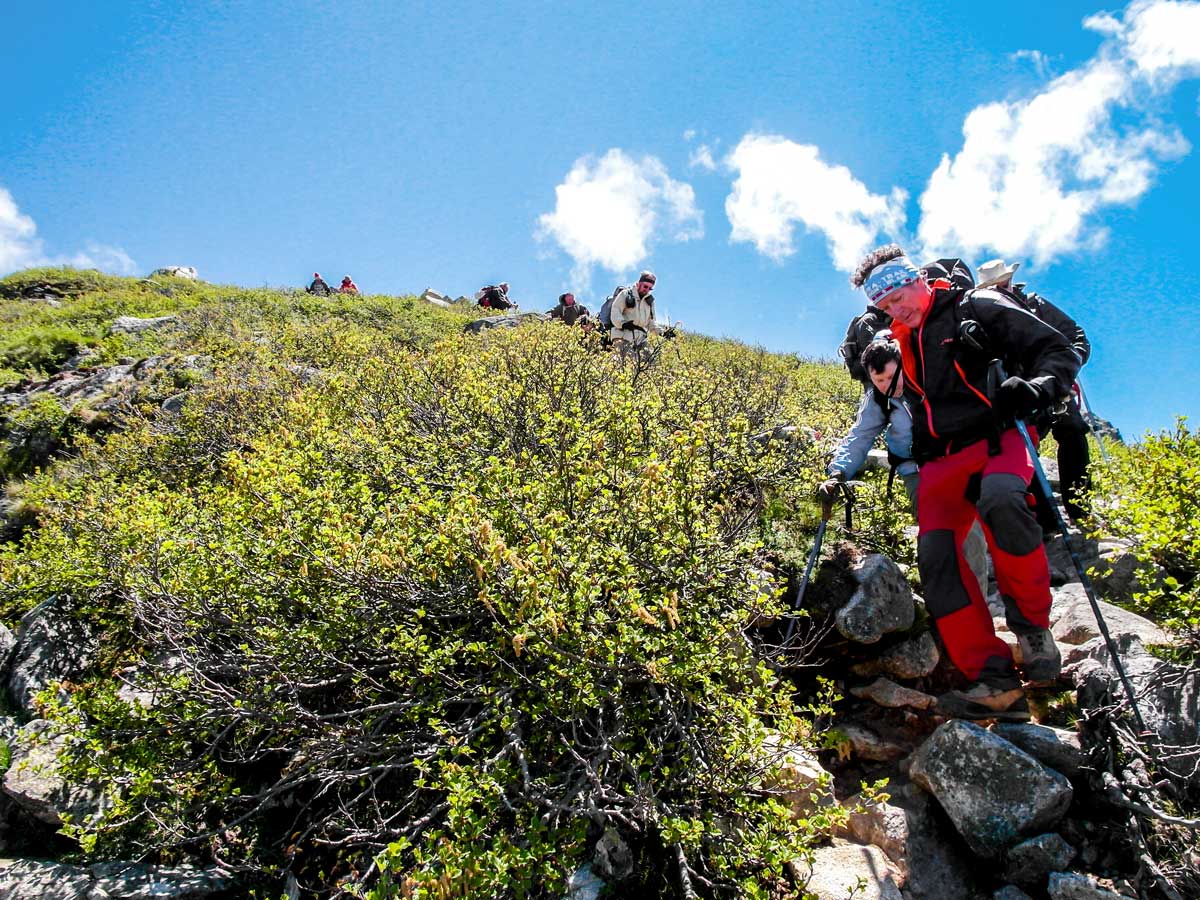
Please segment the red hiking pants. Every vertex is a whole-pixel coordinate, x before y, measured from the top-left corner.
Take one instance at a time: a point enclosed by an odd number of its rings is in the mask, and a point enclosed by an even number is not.
[[[928,462],[920,470],[918,505],[919,526],[918,561],[927,608],[935,622],[951,660],[969,679],[1009,685],[1018,680],[1009,646],[995,635],[991,615],[976,579],[962,553],[963,542],[975,519],[980,519],[994,564],[997,583],[1005,604],[1009,627],[1016,633],[1047,627],[1051,601],[1049,569],[1041,532],[1028,498],[1028,487],[1035,469],[1018,431],[1014,427],[1001,435],[999,455],[989,457],[987,441],[978,441],[953,454]]]

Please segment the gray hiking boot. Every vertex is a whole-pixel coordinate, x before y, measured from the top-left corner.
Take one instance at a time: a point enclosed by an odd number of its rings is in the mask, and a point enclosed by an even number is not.
[[[999,686],[978,681],[968,689],[949,691],[938,698],[937,711],[947,717],[973,720],[992,719],[1009,722],[1024,722],[1030,719],[1029,707],[1023,690],[1018,683],[1017,687]]]
[[[1058,679],[1061,669],[1061,653],[1049,629],[1038,629],[1018,636],[1022,658],[1021,668],[1027,681],[1036,684],[1052,683]]]

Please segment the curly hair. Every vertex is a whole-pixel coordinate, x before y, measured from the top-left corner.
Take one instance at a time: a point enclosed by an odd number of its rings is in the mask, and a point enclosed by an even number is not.
[[[871,272],[876,266],[894,259],[904,256],[904,252],[897,244],[893,243],[875,249],[862,260],[850,279],[851,285],[856,288],[861,287]]]
[[[898,343],[894,340],[873,340],[862,353],[859,361],[868,372],[883,373],[890,362],[901,363],[901,352]]]

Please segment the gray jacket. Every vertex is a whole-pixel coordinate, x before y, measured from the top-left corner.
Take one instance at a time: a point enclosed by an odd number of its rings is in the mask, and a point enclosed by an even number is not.
[[[884,410],[874,397],[875,389],[869,386],[864,392],[854,424],[837,448],[827,471],[829,475],[843,474],[849,480],[858,473],[877,437],[886,430],[885,443],[893,456],[903,459],[896,467],[897,474],[902,477],[917,473],[918,467],[912,456],[912,414],[907,402],[901,398],[890,398],[889,403],[889,414],[885,415]]]

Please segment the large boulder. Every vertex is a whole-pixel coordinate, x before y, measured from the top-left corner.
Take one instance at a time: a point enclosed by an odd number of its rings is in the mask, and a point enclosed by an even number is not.
[[[933,672],[939,662],[940,656],[932,634],[925,631],[889,648],[877,657],[854,665],[852,669],[856,674],[863,675],[885,674],[893,678],[914,680],[923,677]]]
[[[57,595],[44,601],[22,617],[11,656],[7,676],[7,688],[14,702],[27,713],[36,713],[34,700],[38,693],[66,679],[79,678],[94,663],[98,649],[98,639],[90,625],[75,615],[75,604],[67,595]]]
[[[822,900],[844,900],[851,895],[857,900],[903,900],[897,880],[890,871],[884,853],[876,847],[851,844],[842,844],[829,847],[818,848],[811,863],[797,863],[795,867],[797,880],[805,884],[806,895]]]
[[[1059,643],[1076,645],[1085,643],[1101,635],[1094,611],[1081,583],[1075,582],[1053,589],[1052,593],[1053,601],[1050,614],[1051,629],[1055,639]],[[1110,633],[1114,638],[1126,634],[1137,635],[1144,644],[1170,644],[1173,640],[1168,633],[1151,621],[1118,606],[1099,600],[1100,609]]]
[[[893,560],[882,554],[868,554],[851,571],[858,586],[851,598],[835,615],[835,626],[840,634],[848,639],[861,643],[875,643],[885,634],[909,629],[914,623],[916,606],[912,591],[903,573]]]
[[[170,867],[118,862],[96,864],[88,868],[47,861],[24,859],[0,861],[0,897],[9,900],[147,900],[197,900],[229,894],[234,885],[229,877],[215,870],[186,866]]]
[[[0,861],[0,896],[8,900],[90,900],[92,880],[89,872],[83,868],[52,862],[22,859]]]
[[[51,724],[38,718],[28,723],[21,729],[11,747],[11,764],[3,777],[3,792],[35,819],[49,825],[60,826],[66,814],[76,823],[95,818],[102,810],[102,796],[95,786],[70,782],[59,774],[57,757],[67,738],[53,731]]]
[[[1069,781],[1011,743],[973,723],[955,720],[942,724],[918,750],[911,760],[910,777],[935,797],[973,851],[988,859],[996,859],[1025,837],[1046,831],[1059,821],[1069,807],[1073,794]]]
[[[1065,870],[1075,857],[1075,849],[1057,833],[1046,833],[1027,840],[1011,848],[1006,855],[1006,863],[1003,875],[1005,879],[1023,887],[1038,889],[1043,888],[1050,873]]]

